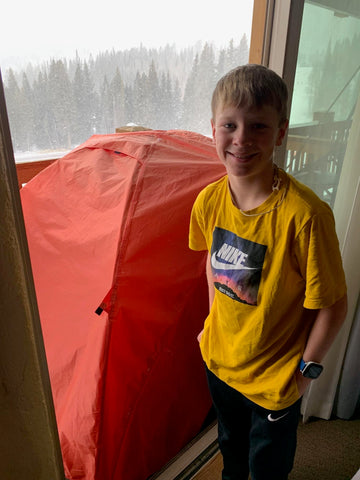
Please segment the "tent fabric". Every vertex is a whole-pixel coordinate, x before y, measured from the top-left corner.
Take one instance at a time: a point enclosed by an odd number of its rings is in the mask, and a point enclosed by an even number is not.
[[[188,250],[188,226],[191,207],[199,191],[207,184],[218,179],[225,173],[210,139],[195,133],[182,131],[146,131],[107,135],[96,135],[41,172],[21,190],[22,203],[62,451],[66,477],[72,480],[144,480],[157,471],[198,433],[211,405],[196,337],[201,328],[208,309],[208,300],[205,273],[205,253]],[[104,309],[99,316],[95,312],[100,304]]]

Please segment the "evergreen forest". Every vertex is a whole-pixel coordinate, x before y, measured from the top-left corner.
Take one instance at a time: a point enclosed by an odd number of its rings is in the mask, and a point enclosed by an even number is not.
[[[181,129],[195,131],[206,135],[210,133],[210,103],[212,92],[217,81],[222,75],[235,66],[247,63],[249,52],[247,36],[243,35],[238,45],[233,40],[224,48],[216,48],[211,44],[197,45],[180,50],[169,45],[159,49],[148,49],[143,46],[124,51],[111,50],[82,60],[77,54],[74,59],[52,59],[40,65],[29,65],[21,71],[7,70],[4,76],[5,94],[14,150],[16,153],[32,151],[67,150],[79,145],[92,135],[114,133],[116,128],[134,124],[149,128],[162,130]]]

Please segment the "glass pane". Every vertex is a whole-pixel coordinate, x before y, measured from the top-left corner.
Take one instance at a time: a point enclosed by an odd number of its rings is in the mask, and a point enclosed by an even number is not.
[[[349,133],[357,100],[359,95],[360,79],[360,3],[352,8],[358,11],[345,11],[346,2],[341,0],[331,1],[322,0],[321,2],[305,1],[302,27],[296,71],[285,166],[287,171],[309,186],[333,208]]]
[[[230,0],[224,8],[215,8],[206,0],[184,0],[177,6],[167,0],[128,2],[105,0],[95,8],[84,0],[71,1],[65,0],[59,6],[45,0],[20,1],[15,4],[11,2],[1,8],[0,57],[13,145],[17,162],[25,162],[62,156],[94,134],[113,134],[116,128],[128,125],[156,129],[183,129],[211,135],[210,101],[215,82],[229,69],[248,61],[253,4],[253,0]],[[211,411],[204,424],[205,428],[213,418]]]
[[[29,160],[36,151],[36,158],[56,156],[80,144],[93,134],[114,133],[117,127],[136,125],[154,129],[181,129],[192,130],[207,135],[211,134],[210,121],[210,97],[216,81],[230,68],[248,62],[253,0],[231,0],[226,9],[213,9],[206,0],[193,1],[185,0],[175,7],[166,0],[127,2],[123,5],[113,0],[106,0],[96,10],[83,0],[74,3],[67,0],[55,11],[45,0],[36,0],[30,3],[22,1],[2,8],[2,25],[0,31],[0,57],[14,150],[17,159]],[[15,35],[15,31],[22,32],[19,38]],[[54,17],[58,28],[54,31]],[[20,7],[23,14],[17,15]]]

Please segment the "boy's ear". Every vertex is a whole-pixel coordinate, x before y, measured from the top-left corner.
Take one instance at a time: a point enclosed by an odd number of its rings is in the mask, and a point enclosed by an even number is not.
[[[213,119],[211,119],[212,135],[214,140],[215,140],[216,130],[215,124]]]
[[[276,142],[276,146],[281,146],[287,130],[289,123],[289,121],[287,120],[280,125]]]

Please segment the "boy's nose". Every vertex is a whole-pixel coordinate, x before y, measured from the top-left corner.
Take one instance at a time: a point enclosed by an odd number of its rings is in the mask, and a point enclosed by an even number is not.
[[[233,136],[233,144],[239,146],[248,145],[246,144],[251,144],[251,141],[248,130],[244,127],[241,126],[236,129]]]

